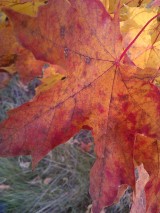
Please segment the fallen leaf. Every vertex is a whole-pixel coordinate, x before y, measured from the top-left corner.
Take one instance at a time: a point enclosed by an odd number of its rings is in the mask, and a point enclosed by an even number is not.
[[[52,182],[53,178],[49,177],[48,177],[44,179],[43,183],[44,185],[48,185]]]
[[[146,202],[145,189],[144,191],[145,186],[149,179],[149,176],[145,169],[144,168],[142,163],[139,167],[138,165],[137,171],[138,169],[138,176],[139,176],[136,182],[136,188],[135,192],[133,196],[133,202],[132,207],[130,213],[145,213],[146,211]]]
[[[104,5],[108,12],[112,14],[113,13],[115,12],[118,2],[120,4],[120,8],[122,12],[122,14],[123,14],[125,10],[125,6],[134,7],[145,7],[149,4],[151,0],[123,0],[119,1],[115,0],[100,0]]]
[[[12,10],[25,14],[32,16],[36,16],[38,8],[40,7],[38,6],[44,5],[46,2],[46,0],[18,0],[14,1],[16,0],[10,0],[8,1],[1,1],[0,4],[0,9],[4,7],[12,8]]]
[[[149,176],[149,180],[145,186],[146,200],[146,212],[149,213],[159,213],[160,207],[160,180],[159,175],[160,171],[159,164],[160,164],[159,159],[159,152],[160,148],[159,145],[159,141],[156,140],[150,137],[150,138],[143,135],[138,134],[135,141],[134,157],[137,163],[139,164],[143,163],[145,170],[148,172]]]
[[[32,80],[36,77],[42,77],[42,71],[43,67],[45,64],[45,62],[40,60],[36,60],[32,52],[24,48],[18,43],[14,33],[13,28],[10,22],[6,26],[4,23],[0,24],[0,41],[1,45],[0,52],[0,68],[4,70],[10,74],[19,73],[22,82],[26,84]]]
[[[98,213],[106,206],[112,204],[116,197],[119,186],[123,184],[130,185],[134,190],[135,186],[133,155],[135,138],[137,134],[144,135],[155,140],[160,139],[159,122],[160,124],[160,92],[157,87],[150,82],[155,75],[155,70],[149,69],[142,70],[136,67],[126,54],[131,48],[137,37],[125,48],[122,46],[122,37],[120,33],[119,18],[118,8],[113,18],[108,14],[102,4],[97,0],[52,0],[45,6],[39,7],[38,17],[32,17],[15,12],[10,9],[5,9],[7,16],[12,20],[16,34],[22,45],[32,51],[37,59],[64,67],[58,72],[67,78],[57,81],[52,87],[36,96],[32,102],[27,103],[20,107],[9,112],[9,118],[1,124],[0,137],[0,156],[7,156],[26,155],[31,154],[33,159],[33,167],[52,149],[56,146],[66,141],[82,128],[93,129],[97,159],[91,171],[91,182],[90,191],[93,202],[93,212]],[[153,155],[156,150],[151,150]],[[152,199],[150,203],[152,206]]]
[[[16,59],[16,49],[19,44],[18,44],[14,35],[13,29],[10,24],[4,25],[4,23],[0,24],[0,45],[1,43],[0,52],[0,67],[5,67],[10,65],[14,63]]]
[[[0,184],[0,191],[2,191],[7,190],[11,188],[10,185],[2,184]]]
[[[141,35],[132,46],[128,52],[128,55],[137,66],[143,69],[147,67],[150,68],[158,69],[160,66],[160,59],[159,61],[160,49],[159,31],[160,29],[159,22],[155,18],[145,29],[142,33]],[[126,7],[127,12],[126,19],[125,21],[121,22],[121,30],[123,37],[123,42],[125,47],[127,47],[130,41],[132,41],[134,38],[147,22],[153,17],[157,14],[158,9],[148,8]]]

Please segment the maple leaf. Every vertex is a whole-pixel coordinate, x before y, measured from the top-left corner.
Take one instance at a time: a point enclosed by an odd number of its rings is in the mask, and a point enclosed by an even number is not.
[[[43,67],[45,64],[45,62],[40,60],[36,60],[32,52],[22,47],[17,41],[16,37],[15,37],[13,28],[10,22],[8,21],[3,20],[1,24],[0,25],[0,41],[1,45],[0,52],[0,68],[9,73],[8,76],[17,72],[19,73],[21,80],[23,83],[27,83],[35,77],[39,77],[42,75],[42,71]]]
[[[160,170],[159,165],[160,165],[159,156],[159,152],[160,148],[159,141],[156,140],[152,138],[137,134],[135,142],[134,157],[137,163],[139,164],[143,163],[144,165],[144,167],[148,173],[150,177],[150,178],[145,187],[146,196],[147,206],[147,212],[159,212],[160,206],[160,181],[159,174]]]
[[[51,63],[59,65],[64,68],[57,71],[65,77],[56,81],[48,90],[42,91],[37,95],[32,102],[27,103],[20,107],[9,112],[9,118],[1,124],[0,136],[1,140],[0,147],[0,156],[14,156],[18,155],[31,154],[33,158],[33,167],[37,164],[39,160],[57,145],[63,143],[79,130],[82,128],[88,128],[93,129],[97,159],[91,171],[91,182],[90,191],[93,202],[93,212],[98,213],[106,206],[112,204],[117,194],[119,185],[128,184],[134,188],[135,184],[133,156],[135,156],[137,162],[141,152],[134,154],[135,143],[137,142],[137,134],[145,136],[158,141],[160,138],[159,124],[160,120],[160,93],[157,87],[149,82],[155,75],[155,70],[151,69],[142,70],[136,67],[126,54],[141,33],[131,41],[126,49],[122,45],[122,37],[120,33],[119,18],[119,14],[117,9],[113,19],[107,12],[102,4],[97,0],[52,0],[45,6],[40,7],[37,17],[32,17],[15,12],[10,9],[4,9],[5,12],[12,21],[17,36],[22,45],[26,48],[32,51],[36,58]],[[155,182],[151,179],[152,184],[151,191],[155,188]],[[148,171],[149,166],[146,162],[147,172],[152,176],[152,172]],[[158,16],[156,16],[147,22],[148,24]],[[152,156],[156,150],[152,150]]]
[[[16,57],[15,51],[18,44],[17,44],[15,36],[13,34],[13,30],[11,26],[7,24],[9,23],[4,21],[6,20],[3,20],[0,24],[0,41],[1,45],[0,52],[0,67],[7,66],[11,65],[15,61]]]
[[[151,24],[147,26],[141,35],[133,45],[131,49],[127,53],[134,63],[141,68],[147,68],[145,67],[158,69],[160,66],[159,56],[160,54],[160,44],[159,35],[160,27],[159,23],[157,19],[153,20]],[[134,39],[134,38],[137,34],[150,19],[157,14],[158,8],[146,8],[126,7],[126,20],[122,22],[121,23],[121,31],[123,35],[123,40],[124,46],[128,46],[129,42]]]
[[[148,6],[150,2],[150,0],[123,0],[119,1],[120,3],[120,7],[122,11],[122,13],[124,12],[125,8],[125,6],[136,7]],[[117,6],[117,0],[100,0],[104,5],[108,12],[112,14],[112,12],[113,14]]]
[[[39,6],[44,5],[46,1],[44,0],[18,0],[14,1],[16,0],[4,1],[2,0],[0,3],[0,9],[4,7],[9,7],[18,12],[32,16],[35,16],[37,13],[37,9],[38,11]]]
[[[145,167],[141,164],[142,165],[138,166],[136,171],[137,173],[137,177],[138,175],[136,182],[136,188],[133,198],[133,202],[132,207],[130,213],[142,213],[146,212],[146,198],[144,189],[146,184],[147,183],[149,179],[149,175],[148,174],[144,168]]]

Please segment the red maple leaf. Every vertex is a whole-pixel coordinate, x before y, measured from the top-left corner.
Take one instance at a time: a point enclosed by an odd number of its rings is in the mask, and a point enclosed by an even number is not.
[[[155,140],[160,140],[160,93],[157,87],[150,82],[155,76],[155,70],[149,69],[142,70],[136,67],[130,60],[126,53],[144,29],[131,42],[125,50],[122,45],[122,38],[119,27],[119,15],[117,10],[113,19],[107,12],[101,3],[97,0],[51,0],[47,5],[40,8],[37,17],[30,17],[26,15],[20,14],[9,9],[4,10],[13,23],[17,37],[23,46],[32,51],[36,58],[45,61],[62,66],[65,70],[58,71],[67,78],[58,82],[54,86],[46,91],[41,93],[31,102],[27,103],[20,107],[11,111],[8,119],[1,124],[0,137],[1,137],[0,150],[0,156],[7,156],[31,154],[33,158],[33,167],[52,149],[67,140],[81,128],[89,128],[93,130],[95,142],[95,151],[97,155],[97,159],[91,171],[91,182],[90,191],[93,202],[93,213],[99,213],[102,208],[113,203],[120,185],[127,184],[134,188],[135,184],[134,169],[134,160],[138,162],[141,151],[134,155],[134,147],[137,142],[137,134]],[[160,202],[156,203],[156,208],[153,200],[148,205],[147,209],[152,209],[152,204],[157,213],[160,208]],[[155,188],[155,182],[152,180],[151,191]],[[158,16],[152,18],[146,25],[147,25]],[[144,164],[144,160],[140,158]]]

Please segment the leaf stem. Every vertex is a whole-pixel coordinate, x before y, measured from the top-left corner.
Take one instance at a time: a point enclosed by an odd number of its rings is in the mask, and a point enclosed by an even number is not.
[[[136,36],[129,44],[126,48],[122,53],[119,59],[119,63],[125,55],[126,53],[137,39],[147,26],[156,18],[160,16],[160,13],[158,13],[158,14],[151,18],[143,27]]]

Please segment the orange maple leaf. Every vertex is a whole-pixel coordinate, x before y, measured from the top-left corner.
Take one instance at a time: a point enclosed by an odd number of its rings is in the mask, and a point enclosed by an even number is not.
[[[18,42],[14,34],[14,30],[9,20],[5,24],[5,21],[0,24],[0,41],[1,45],[0,52],[0,68],[11,74],[18,72],[23,83],[28,83],[29,81],[34,79],[34,77],[40,77],[42,74],[42,69],[46,62],[39,60],[35,59],[35,58],[31,51],[28,50],[21,46]]]
[[[20,107],[9,112],[9,118],[1,124],[0,135],[0,156],[13,156],[25,154],[31,154],[33,158],[33,167],[52,149],[59,144],[63,143],[79,130],[82,128],[89,128],[93,130],[95,142],[95,151],[97,155],[97,159],[91,171],[91,182],[90,191],[93,202],[93,212],[98,213],[106,206],[112,204],[117,194],[118,187],[123,184],[127,184],[135,188],[135,183],[134,170],[135,166],[133,160],[135,145],[137,142],[137,134],[156,140],[160,140],[160,93],[157,87],[150,82],[155,76],[155,70],[149,69],[142,70],[136,67],[126,54],[129,49],[147,25],[158,16],[158,15],[149,20],[139,33],[129,44],[126,49],[122,47],[122,37],[120,33],[118,8],[113,18],[109,15],[102,4],[97,0],[50,0],[46,6],[40,7],[37,17],[32,17],[15,12],[10,9],[4,10],[13,23],[17,37],[23,46],[32,51],[36,58],[42,60],[62,66],[65,70],[61,69],[58,71],[67,78],[55,82],[53,87],[44,92],[39,93],[32,102],[27,103]],[[134,156],[137,161],[141,152]],[[160,203],[157,203],[157,209],[160,210]],[[154,180],[151,189],[155,188]],[[153,148],[153,155],[155,151]]]

